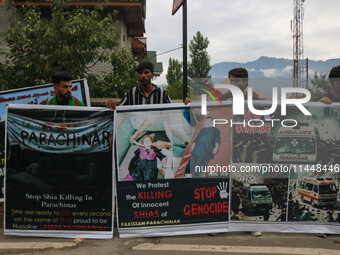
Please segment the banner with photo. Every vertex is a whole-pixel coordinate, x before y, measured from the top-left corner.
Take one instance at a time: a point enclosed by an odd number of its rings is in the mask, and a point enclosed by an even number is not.
[[[13,90],[3,91],[0,92],[0,185],[1,189],[0,194],[0,202],[3,202],[4,194],[3,182],[4,174],[4,160],[5,140],[4,142],[5,134],[6,106],[6,105],[11,104],[39,104],[43,105],[51,98],[55,95],[55,91],[52,84],[46,84],[37,86],[22,88]],[[90,102],[89,91],[86,79],[76,80],[72,81],[72,95],[84,102],[85,106],[90,106]]]
[[[12,235],[32,236],[101,238],[107,239],[113,237],[113,179],[112,172],[113,160],[112,144],[114,133],[113,127],[114,111],[104,108],[71,107],[20,105],[8,105],[6,128],[7,132],[5,194],[5,234]]]
[[[340,192],[340,104],[327,105],[320,103],[309,103],[304,105],[311,115],[306,115],[298,108],[291,106],[287,107],[287,115],[281,115],[281,105],[271,114],[262,116],[253,114],[246,108],[244,116],[234,116],[234,122],[238,123],[233,128],[233,152],[232,161],[236,173],[232,173],[230,223],[230,231],[270,231],[324,233],[340,233]],[[257,102],[255,108],[259,110],[269,110],[272,103]]]
[[[224,165],[230,164],[231,135],[231,129],[224,127],[216,128],[212,126],[212,119],[199,115],[200,108],[193,109],[179,104],[159,105],[143,106],[143,110],[135,106],[117,107],[116,126],[116,166],[118,229],[121,237],[156,236],[203,233],[210,233],[227,229],[229,205],[229,177],[227,172],[208,171],[208,166],[217,164]],[[227,117],[231,118],[231,105],[224,107],[212,109],[210,114],[217,118]]]
[[[271,115],[257,115],[252,113],[245,107],[244,115],[233,115],[231,102],[224,102],[220,105],[208,102],[206,115],[202,115],[200,105],[192,103],[190,108],[178,105],[143,106],[143,110],[135,106],[117,107],[116,129],[117,135],[116,165],[118,228],[121,237],[158,236],[235,231],[255,231],[319,233],[339,233],[340,219],[340,166],[339,158],[340,152],[340,104],[328,106],[320,103],[309,103],[304,105],[312,115],[304,115],[301,110],[293,106],[287,106],[287,115],[281,115],[281,105]],[[270,101],[257,101],[253,104],[257,110],[268,110],[272,106]]]

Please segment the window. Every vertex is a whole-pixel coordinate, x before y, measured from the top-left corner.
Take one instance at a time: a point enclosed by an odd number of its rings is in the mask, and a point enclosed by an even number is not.
[[[248,197],[248,190],[244,189],[242,190],[242,194],[244,197]]]
[[[313,190],[313,184],[311,183],[306,183],[306,185],[305,189],[311,191]]]
[[[300,188],[304,189],[305,187],[305,182],[302,181],[300,184]]]

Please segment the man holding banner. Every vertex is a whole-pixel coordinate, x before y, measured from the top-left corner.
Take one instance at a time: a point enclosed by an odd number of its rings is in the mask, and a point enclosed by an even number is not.
[[[248,80],[248,72],[245,68],[239,67],[240,68],[235,68],[230,70],[228,73],[229,83],[241,89],[244,95],[247,96]],[[231,100],[233,97],[231,91],[227,91],[226,93],[221,96],[221,100]],[[261,98],[258,94],[253,91],[253,99],[256,100],[261,100],[265,98]],[[223,94],[223,91],[219,91],[222,92]]]
[[[71,95],[72,89],[72,78],[71,74],[65,71],[61,71],[56,73],[52,75],[52,79],[54,86],[55,92],[55,96],[46,102],[46,105],[59,105],[78,106],[85,106],[85,105],[82,101]]]
[[[149,61],[145,61],[140,63],[137,67],[137,76],[140,84],[134,87],[128,91],[120,102],[118,106],[127,105],[155,104],[160,104],[171,103],[171,100],[169,96],[164,90],[164,89],[152,84],[152,79],[154,76],[154,65]],[[113,99],[108,99],[105,103],[108,108],[115,109],[116,105]],[[190,98],[186,98],[183,104],[187,105],[190,101]]]

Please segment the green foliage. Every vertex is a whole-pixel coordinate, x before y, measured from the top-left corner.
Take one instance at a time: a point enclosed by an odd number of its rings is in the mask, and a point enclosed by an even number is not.
[[[137,77],[136,72],[136,68],[138,63],[136,57],[134,57],[130,51],[123,50],[115,52],[111,55],[111,62],[113,71],[108,74],[101,79],[97,76],[93,75],[88,75],[88,82],[97,85],[90,87],[90,95],[96,95],[96,97],[113,97],[118,98],[123,97],[126,92],[132,87],[139,83]]]
[[[173,83],[168,85],[165,90],[167,92],[171,99],[183,99],[183,82],[179,80],[178,80]]]
[[[209,72],[211,69],[210,62],[210,58],[208,53],[207,50],[209,43],[209,41],[207,37],[203,37],[203,35],[198,31],[197,30],[196,37],[195,35],[189,44],[189,55],[191,59],[191,61],[188,65],[188,73],[189,77],[194,78],[210,78]]]
[[[316,71],[314,75],[315,76],[311,79],[312,87],[313,88],[309,88],[309,90],[311,93],[311,101],[317,101],[324,95],[328,93],[332,90],[332,86],[327,77],[328,75],[328,73],[322,73],[322,72],[318,75]]]
[[[53,0],[50,17],[45,17],[40,10],[32,5],[28,5],[22,8],[23,21],[12,20],[9,28],[3,37],[9,48],[9,52],[6,56],[8,60],[4,63],[0,63],[0,70],[4,72],[0,77],[0,83],[3,89],[9,89],[36,85],[49,82],[52,74],[57,71],[64,70],[68,71],[76,78],[88,78],[91,95],[96,97],[100,95],[111,96],[120,95],[121,86],[126,86],[132,79],[122,80],[133,73],[135,75],[134,65],[135,59],[127,52],[118,50],[120,33],[118,24],[114,20],[116,13],[108,13],[104,6],[99,6],[92,10],[81,8],[68,9],[63,0]],[[113,67],[109,74],[97,75],[91,75],[89,71],[94,65],[101,62],[112,63]],[[117,87],[119,91],[111,91]]]
[[[182,63],[176,59],[174,58],[169,58],[169,64],[166,76],[167,81],[168,85],[166,88],[166,91],[169,95],[171,99],[182,99],[183,97],[183,81]]]
[[[174,58],[169,58],[169,64],[166,76],[167,82],[170,85],[174,84],[177,81],[181,81],[183,78],[182,66],[183,66],[181,62]]]

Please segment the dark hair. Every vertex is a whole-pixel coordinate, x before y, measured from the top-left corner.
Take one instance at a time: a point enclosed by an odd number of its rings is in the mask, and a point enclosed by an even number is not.
[[[148,61],[143,61],[145,62],[142,62],[138,65],[136,70],[137,70],[138,73],[140,73],[145,69],[147,69],[151,71],[152,74],[154,71],[154,64],[153,66],[152,62]]]
[[[73,78],[70,73],[69,73],[65,71],[59,71],[61,72],[57,72],[53,74],[51,78],[52,78],[53,85],[58,84],[62,81],[71,81]]]
[[[330,72],[329,75],[329,80],[332,84],[332,86],[335,81],[340,79],[340,65],[337,66],[333,67]]]
[[[248,74],[247,69],[239,67],[241,68],[235,68],[230,70],[228,74],[229,79],[231,75],[237,78],[246,78],[247,80],[248,76]]]

